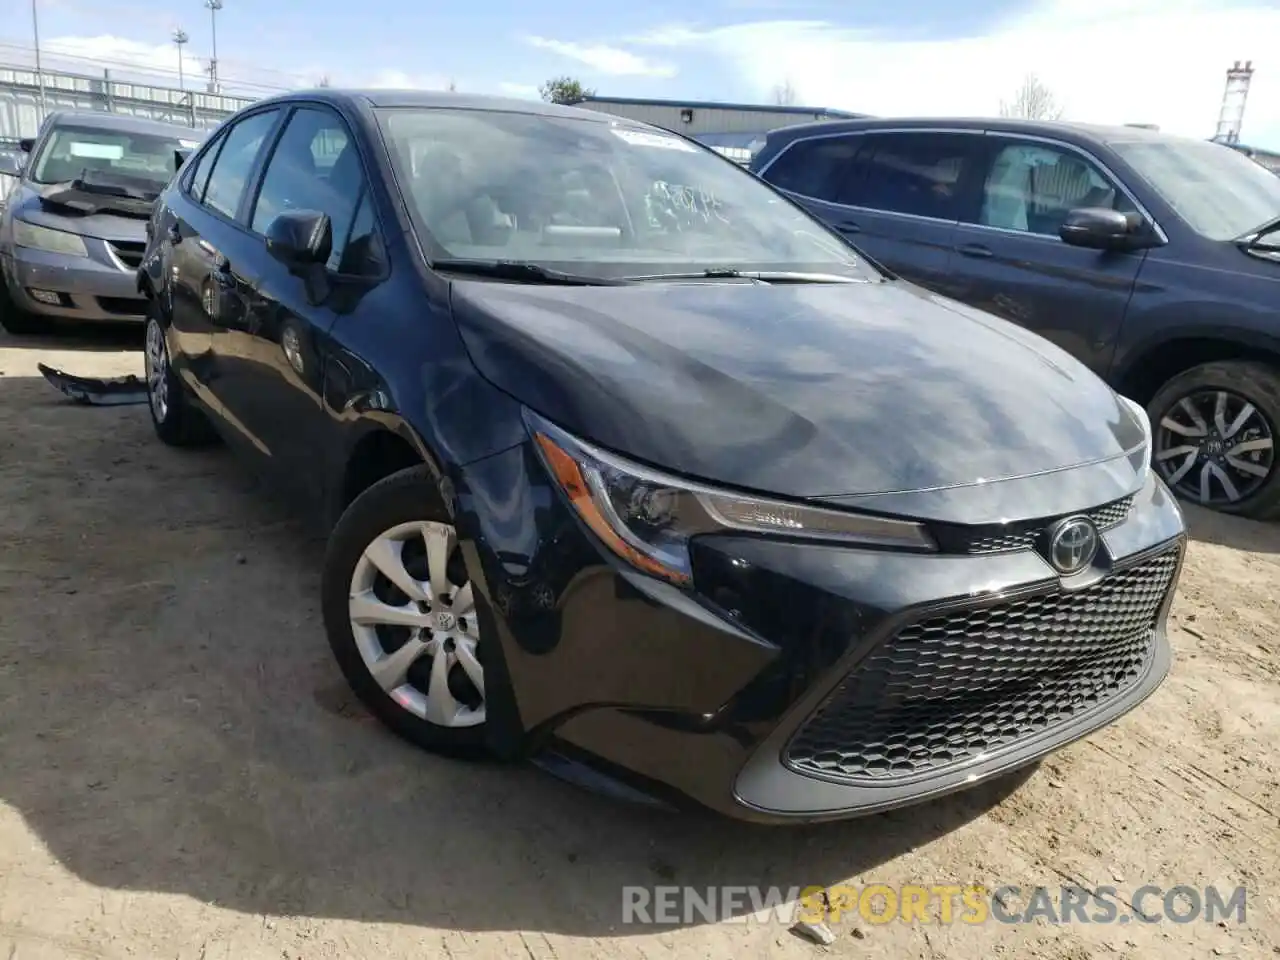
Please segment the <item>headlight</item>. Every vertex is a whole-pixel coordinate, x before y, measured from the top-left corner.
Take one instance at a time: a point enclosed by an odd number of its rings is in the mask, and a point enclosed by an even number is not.
[[[530,411],[525,415],[543,461],[580,518],[614,554],[645,573],[685,586],[692,581],[689,541],[698,534],[732,531],[933,553],[938,547],[921,524],[736,494],[691,483],[627,461],[577,439]]]
[[[72,256],[88,256],[83,239],[75,234],[36,225],[26,221],[15,219],[13,223],[15,245]]]
[[[1147,412],[1141,405],[1127,397],[1117,395],[1124,405],[1132,412],[1144,431],[1142,444],[1140,449],[1131,452],[1130,461],[1139,475],[1141,481],[1145,483],[1150,470],[1152,451],[1152,426]]]

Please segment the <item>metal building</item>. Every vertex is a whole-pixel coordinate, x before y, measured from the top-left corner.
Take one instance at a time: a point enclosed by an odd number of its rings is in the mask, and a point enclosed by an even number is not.
[[[752,144],[773,129],[817,120],[858,118],[865,115],[825,108],[715,102],[588,96],[574,105],[654,125],[690,136],[743,163],[749,159]]]

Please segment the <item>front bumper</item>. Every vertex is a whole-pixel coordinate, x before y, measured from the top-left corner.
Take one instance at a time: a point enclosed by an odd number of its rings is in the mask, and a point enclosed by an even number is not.
[[[147,302],[137,292],[135,267],[141,256],[141,243],[113,243],[92,237],[82,237],[89,256],[73,256],[14,245],[3,253],[4,280],[15,303],[24,311],[46,317],[76,321],[113,322],[144,321]]]
[[[1185,534],[1181,513],[1169,492],[1154,477],[1136,496],[1123,520],[1106,531],[1095,567],[1064,582],[1030,546],[982,553],[919,555],[720,534],[695,541],[693,595],[641,576],[606,555],[539,477],[530,453],[513,452],[467,469],[465,507],[480,488],[528,490],[523,508],[513,499],[474,513],[480,564],[503,638],[503,680],[515,698],[512,717],[533,748],[549,750],[656,798],[701,805],[734,817],[765,822],[808,822],[866,814],[935,797],[1019,768],[1115,720],[1145,699],[1164,680],[1171,659],[1164,627],[1181,565]],[[892,677],[892,656],[928,648],[909,628],[957,615],[987,625],[949,640],[936,659],[918,658]],[[1061,611],[991,629],[990,617],[1013,608],[1033,611],[1054,598],[1076,597],[1076,625]],[[814,720],[856,687],[855,707],[875,707],[843,724]],[[1126,599],[1116,587],[1154,569]],[[1053,653],[1038,660],[1019,653],[1025,647]],[[992,644],[1003,644],[1003,654],[982,660]],[[1059,690],[1051,704],[1039,690]]]

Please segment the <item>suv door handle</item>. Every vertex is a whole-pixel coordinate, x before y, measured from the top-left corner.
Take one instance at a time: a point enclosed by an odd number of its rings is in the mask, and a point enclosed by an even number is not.
[[[980,244],[966,244],[956,248],[957,252],[965,256],[977,258],[990,258],[994,256],[993,252],[988,248]]]

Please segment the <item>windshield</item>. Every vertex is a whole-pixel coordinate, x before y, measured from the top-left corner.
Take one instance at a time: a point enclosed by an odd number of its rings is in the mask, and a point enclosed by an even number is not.
[[[591,276],[647,275],[715,269],[814,271],[871,279],[876,276],[846,244],[735,164],[675,136],[623,122],[583,120],[505,112],[425,108],[387,108],[378,112],[402,188],[429,257],[529,261]]]
[[[1237,150],[1216,143],[1195,141],[1150,141],[1113,142],[1112,147],[1134,168],[1195,231],[1211,239],[1228,240],[1242,236],[1280,215],[1280,178]]]
[[[84,174],[103,173],[129,177],[153,185],[157,192],[163,189],[175,170],[175,150],[191,148],[196,140],[137,133],[130,133],[85,127],[59,126],[52,131],[32,167],[31,179],[38,184],[62,183],[81,178]]]

